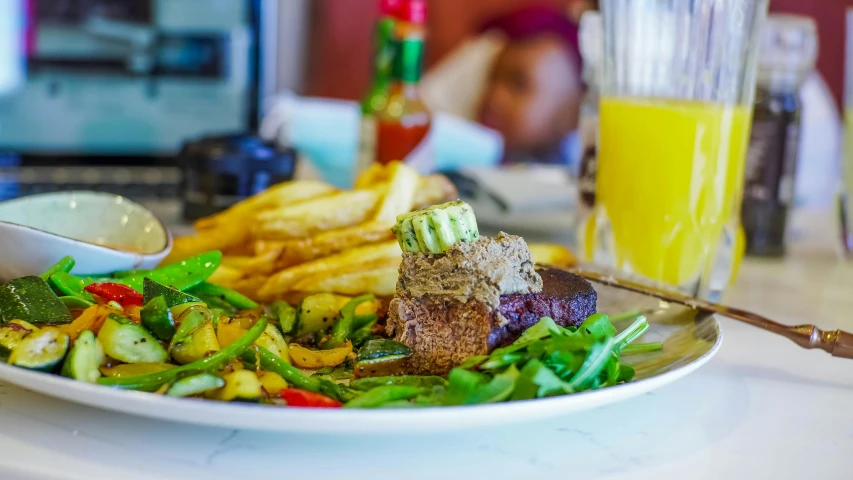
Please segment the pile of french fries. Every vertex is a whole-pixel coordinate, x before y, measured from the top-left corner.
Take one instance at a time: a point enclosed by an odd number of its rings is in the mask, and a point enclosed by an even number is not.
[[[197,234],[177,238],[166,263],[177,261],[211,250],[223,251],[222,265],[210,280],[214,283],[232,288],[259,301],[285,300],[298,301],[310,294],[329,292],[344,295],[359,295],[369,293],[382,297],[394,294],[402,252],[391,230],[398,215],[438,203],[456,199],[456,188],[442,175],[422,176],[406,165],[393,163],[386,166],[375,165],[357,179],[354,189],[343,191],[318,181],[292,181],[278,185],[239,203],[224,212],[198,220],[194,225]],[[574,264],[577,260],[565,247],[549,244],[529,244],[536,262],[563,266]]]
[[[223,251],[223,263],[210,281],[234,289],[257,300],[268,301],[278,299],[297,300],[311,293],[328,292],[350,295],[372,293],[378,296],[389,296],[394,294],[401,251],[391,230],[399,214],[457,198],[454,186],[443,175],[422,176],[406,165],[394,163],[386,166],[374,166],[358,178],[354,189],[343,191],[318,181],[292,181],[275,186],[218,214],[198,220],[195,224],[196,234],[176,239],[173,250],[165,262],[178,261],[206,251],[219,250]]]

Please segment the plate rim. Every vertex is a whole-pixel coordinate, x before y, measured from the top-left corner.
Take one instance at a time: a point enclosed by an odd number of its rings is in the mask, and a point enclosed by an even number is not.
[[[23,389],[77,404],[133,416],[186,424],[246,430],[333,434],[408,433],[446,431],[504,424],[515,424],[570,414],[632,398],[656,389],[689,375],[705,364],[718,353],[723,341],[723,329],[716,315],[708,317],[717,333],[716,341],[705,353],[676,369],[636,381],[592,391],[546,398],[482,405],[403,409],[335,409],[277,408],[266,405],[238,404],[195,399],[176,398],[144,392],[122,390],[75,380],[53,374],[29,370],[4,363],[0,364],[0,381],[10,383]],[[184,417],[185,412],[196,410],[196,415]],[[206,417],[197,412],[208,412]]]

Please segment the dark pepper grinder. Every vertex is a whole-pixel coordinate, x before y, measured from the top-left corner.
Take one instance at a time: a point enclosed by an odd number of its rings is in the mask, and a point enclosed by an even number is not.
[[[276,184],[293,179],[296,162],[296,152],[290,148],[282,148],[267,142],[256,136],[239,134],[207,137],[185,143],[180,151],[178,159],[182,172],[182,197],[184,218],[190,221],[217,213]]]
[[[759,50],[757,88],[750,142],[748,151],[742,212],[742,224],[746,238],[746,254],[755,256],[778,257],[784,256],[788,214],[794,200],[795,172],[798,154],[802,103],[799,94],[800,87],[814,67],[817,56],[817,36],[815,23],[811,18],[791,15],[771,15],[765,26]]]

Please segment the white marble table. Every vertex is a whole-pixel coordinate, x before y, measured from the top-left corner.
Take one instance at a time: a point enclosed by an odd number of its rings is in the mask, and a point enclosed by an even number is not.
[[[720,354],[694,374],[667,387],[623,403],[536,424],[419,436],[342,436],[292,435],[186,426],[127,416],[63,402],[7,385],[0,386],[0,479],[34,479],[117,480],[291,478],[297,479],[368,478],[390,475],[408,479],[460,478],[517,479],[541,478],[628,479],[805,479],[853,479],[849,458],[853,448],[853,360],[834,359],[822,352],[801,350],[787,340],[723,319],[725,338]],[[812,242],[801,244],[785,262],[747,261],[729,300],[735,305],[752,308],[787,323],[815,322],[823,327],[853,329],[853,264],[839,263],[832,248],[830,229],[823,225]]]

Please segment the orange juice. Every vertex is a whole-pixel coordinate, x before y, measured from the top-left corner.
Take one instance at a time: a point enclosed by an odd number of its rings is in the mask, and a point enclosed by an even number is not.
[[[685,100],[618,98],[601,99],[599,163],[597,175],[595,212],[587,225],[585,246],[588,259],[593,257],[594,239],[604,222],[610,226],[612,260],[616,267],[675,286],[682,286],[695,281],[708,272],[718,253],[724,229],[738,226],[751,113],[751,108]],[[739,253],[735,252],[733,263],[737,265]]]

